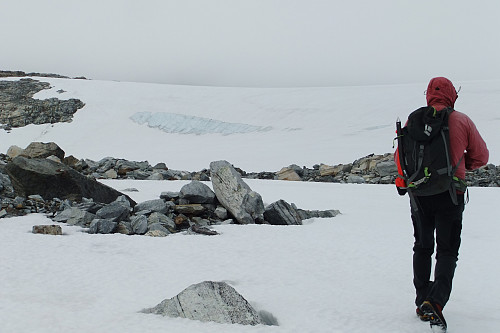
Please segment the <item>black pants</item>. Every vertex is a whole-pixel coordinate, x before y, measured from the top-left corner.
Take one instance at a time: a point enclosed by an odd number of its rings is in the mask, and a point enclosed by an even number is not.
[[[415,241],[413,251],[413,262],[414,284],[416,291],[416,306],[420,305],[427,299],[444,307],[449,299],[451,293],[454,274],[461,240],[462,216],[464,209],[464,195],[458,195],[458,205],[453,204],[449,193],[445,192],[434,196],[415,197],[415,203],[418,207],[417,213],[412,208],[412,217]],[[434,251],[434,232],[436,236],[436,263],[434,273],[434,282],[430,281],[432,266],[432,255]]]

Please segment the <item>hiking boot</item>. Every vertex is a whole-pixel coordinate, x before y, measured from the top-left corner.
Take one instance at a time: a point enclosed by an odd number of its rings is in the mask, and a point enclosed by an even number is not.
[[[422,311],[420,307],[417,307],[416,309],[416,313],[419,319],[426,322],[429,321],[430,321],[430,315],[427,314]]]
[[[446,322],[442,313],[442,308],[439,304],[428,301],[425,301],[420,308],[422,312],[426,315],[430,317],[430,325],[433,332],[438,333],[443,333],[447,331],[447,326]]]

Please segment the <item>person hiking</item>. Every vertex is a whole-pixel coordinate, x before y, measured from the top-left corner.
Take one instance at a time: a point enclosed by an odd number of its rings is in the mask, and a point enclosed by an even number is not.
[[[413,195],[411,185],[406,183],[408,176],[404,177],[404,166],[399,154],[401,150],[399,144],[395,154],[395,159],[400,177],[396,178],[396,184],[399,194],[404,195],[408,190],[410,195],[411,216],[414,230],[413,265],[413,281],[416,292],[416,312],[420,319],[430,322],[432,328],[438,327],[442,332],[446,331],[447,325],[442,312],[449,299],[461,241],[462,217],[465,205],[464,198],[464,188],[451,190],[447,189],[440,193],[429,195]],[[455,179],[465,184],[465,171],[479,168],[488,162],[489,152],[485,143],[472,120],[465,114],[454,110],[454,104],[458,97],[458,93],[450,80],[443,77],[437,77],[430,80],[426,93],[427,106],[433,108],[435,117],[444,112],[448,113],[447,119],[449,135],[449,159],[453,167]],[[434,281],[431,281],[432,257],[434,251],[435,239],[437,244],[436,251],[436,262],[434,270]]]

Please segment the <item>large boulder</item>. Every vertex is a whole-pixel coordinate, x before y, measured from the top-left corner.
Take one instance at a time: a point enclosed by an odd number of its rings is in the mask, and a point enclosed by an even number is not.
[[[123,194],[110,187],[88,178],[69,167],[63,164],[46,159],[30,159],[19,155],[5,166],[5,170],[9,176],[16,194],[20,196],[26,197],[33,194],[38,194],[48,201],[55,198],[80,201],[84,198],[92,198],[94,201],[102,203],[110,203],[114,201]],[[136,204],[132,199],[125,195],[125,197],[129,202],[132,207]]]
[[[64,159],[65,153],[56,143],[52,142],[47,143],[39,142],[32,142],[22,151],[20,155],[31,158],[46,158],[50,156],[54,156],[58,157],[61,161]]]
[[[164,316],[175,317],[181,317],[194,320],[209,321],[226,324],[236,324],[251,325],[264,324],[256,310],[232,287],[224,282],[218,282],[207,281],[190,286],[174,297],[163,301],[155,307],[143,310],[142,312],[147,313],[159,314]]]
[[[263,222],[264,205],[260,194],[255,192],[242,180],[241,176],[234,168],[231,164],[226,161],[215,161],[210,164],[210,172],[214,191],[218,200],[235,218],[239,223],[246,224]]]

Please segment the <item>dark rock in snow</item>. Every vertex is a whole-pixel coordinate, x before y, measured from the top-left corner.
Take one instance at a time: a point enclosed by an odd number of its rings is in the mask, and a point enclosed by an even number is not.
[[[273,225],[302,225],[302,221],[296,209],[294,208],[284,200],[280,200],[266,207],[264,214],[264,220]]]
[[[38,194],[47,200],[55,198],[75,200],[80,201],[84,198],[91,198],[98,202],[105,203],[110,203],[123,194],[112,188],[84,176],[66,165],[46,159],[29,159],[25,157],[18,156],[6,165],[5,169],[9,176],[16,194],[22,196],[26,197],[32,194]],[[126,196],[132,207],[136,204],[133,200]]]

